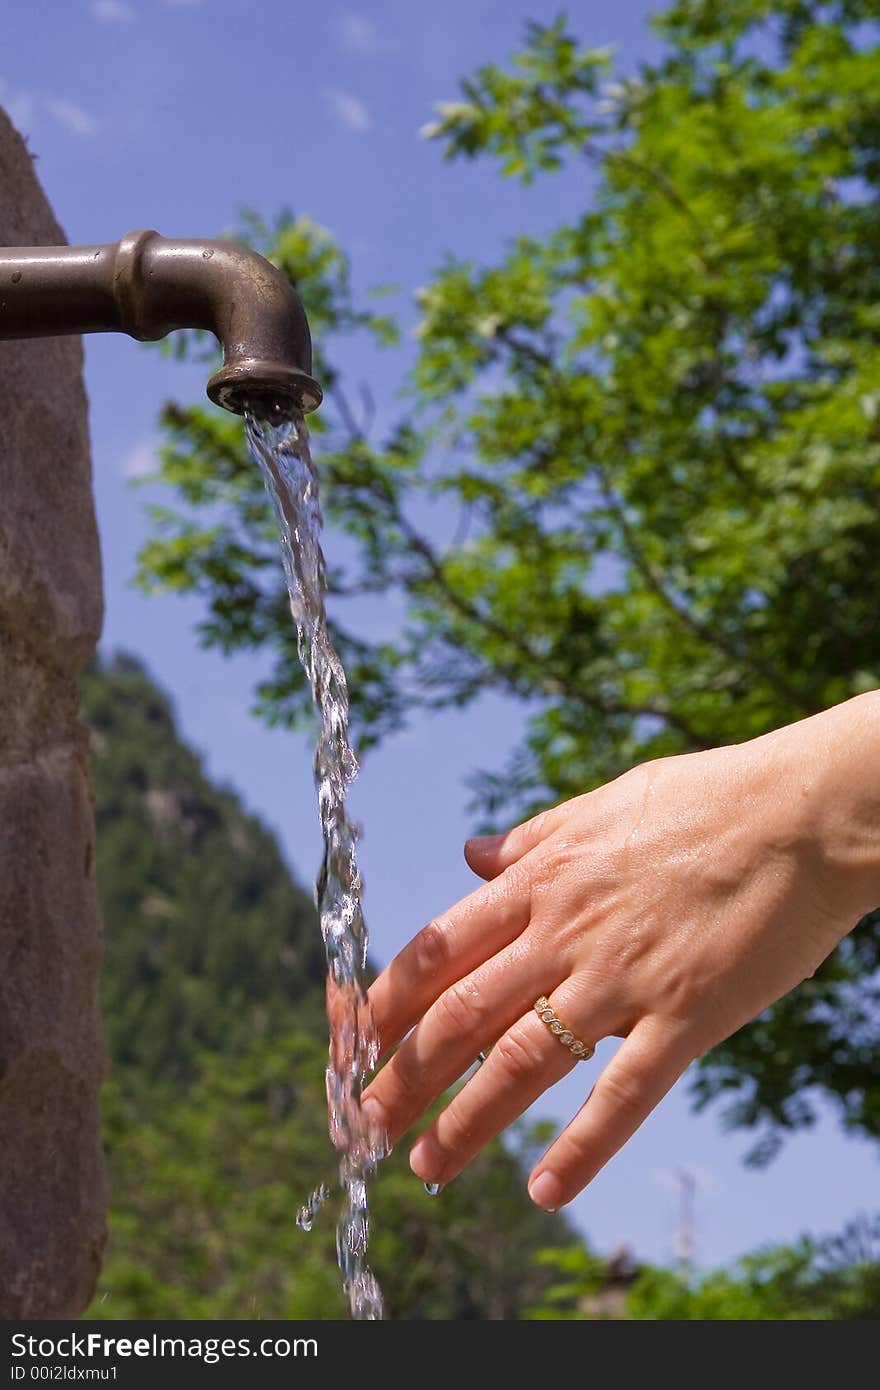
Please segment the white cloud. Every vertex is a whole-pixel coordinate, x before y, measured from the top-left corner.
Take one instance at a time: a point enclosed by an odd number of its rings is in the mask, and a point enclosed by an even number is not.
[[[338,88],[332,88],[325,91],[325,96],[340,124],[354,133],[363,133],[372,128],[373,122],[370,111],[362,100],[346,90]]]
[[[338,46],[348,53],[363,57],[371,57],[384,50],[385,45],[374,22],[366,16],[352,11],[347,11],[335,21],[334,30]]]
[[[34,116],[35,106],[34,96],[26,90],[13,88],[5,79],[0,78],[0,103],[17,129],[26,134]]]
[[[46,106],[51,115],[63,126],[76,135],[85,136],[93,134],[98,130],[98,122],[86,111],[71,100],[61,97],[46,98]]]
[[[8,81],[0,76],[0,102],[15,126],[26,135],[40,114],[48,113],[67,131],[79,136],[88,136],[96,133],[99,128],[98,120],[72,100],[59,96],[48,96],[13,87]]]
[[[135,9],[123,0],[93,0],[91,10],[94,17],[101,22],[116,23],[125,23],[136,19]]]
[[[146,477],[156,469],[157,461],[157,450],[154,440],[141,440],[123,458],[120,471],[126,479],[138,479]]]

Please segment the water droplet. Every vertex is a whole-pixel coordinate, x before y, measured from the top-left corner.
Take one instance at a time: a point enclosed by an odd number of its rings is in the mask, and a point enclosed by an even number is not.
[[[330,1195],[330,1191],[326,1184],[322,1184],[313,1191],[307,1203],[299,1209],[296,1218],[296,1224],[302,1231],[307,1232],[311,1231],[315,1217],[321,1206],[326,1202]]]
[[[426,1182],[423,1184],[426,1194],[432,1197],[437,1197],[441,1191],[441,1184],[437,1183],[430,1183]]]

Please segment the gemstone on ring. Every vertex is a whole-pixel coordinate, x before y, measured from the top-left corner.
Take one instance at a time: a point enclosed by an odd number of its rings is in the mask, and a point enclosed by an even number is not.
[[[551,1032],[565,1046],[569,1049],[573,1056],[581,1060],[589,1060],[593,1055],[594,1051],[593,1047],[575,1036],[573,1032],[557,1017],[546,996],[541,996],[535,1002],[534,1006],[535,1011]]]

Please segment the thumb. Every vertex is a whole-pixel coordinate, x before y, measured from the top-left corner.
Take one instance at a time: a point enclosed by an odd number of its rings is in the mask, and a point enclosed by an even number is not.
[[[470,868],[483,879],[492,880],[545,839],[562,823],[565,809],[564,805],[541,812],[505,833],[470,838],[465,844],[464,855]]]
[[[505,838],[505,834],[495,834],[470,838],[465,842],[464,857],[469,867],[482,878],[489,880],[497,876],[505,866],[500,861],[501,848]]]

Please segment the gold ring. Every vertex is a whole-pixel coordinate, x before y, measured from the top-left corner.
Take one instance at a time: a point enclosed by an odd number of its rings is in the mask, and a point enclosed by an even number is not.
[[[560,1043],[567,1047],[574,1056],[581,1060],[587,1061],[594,1055],[594,1048],[577,1037],[556,1015],[545,996],[541,996],[534,1004],[534,1010]]]

